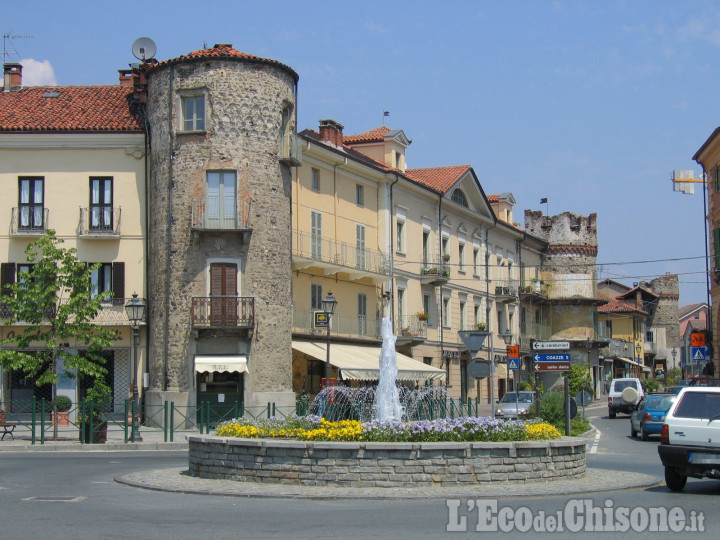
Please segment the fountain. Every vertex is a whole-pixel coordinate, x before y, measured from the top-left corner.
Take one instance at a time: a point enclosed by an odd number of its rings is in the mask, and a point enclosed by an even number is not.
[[[393,333],[390,317],[382,317],[382,335],[383,341],[379,363],[379,380],[375,396],[374,411],[375,418],[382,421],[395,420],[400,421],[403,416],[403,409],[399,399],[399,393],[396,382],[398,372],[395,348],[396,337]]]

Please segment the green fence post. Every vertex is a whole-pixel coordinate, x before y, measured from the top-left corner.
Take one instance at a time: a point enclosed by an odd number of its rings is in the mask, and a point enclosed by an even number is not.
[[[240,412],[241,412],[240,416],[243,417],[244,417],[245,412],[244,407],[244,402],[241,403]]]
[[[237,401],[235,401],[234,404],[234,418],[237,419],[238,417],[239,405]]]
[[[211,403],[208,401],[206,401],[206,434],[209,434],[210,432]]]
[[[163,404],[163,438],[164,442],[168,442],[168,434],[167,430],[168,424],[168,402],[166,399]]]
[[[269,418],[271,417],[270,412],[270,407],[271,405],[269,401],[267,404],[267,417]]]
[[[175,407],[174,402],[170,402],[170,425],[169,429],[170,435],[170,442],[174,442],[174,413]]]
[[[33,395],[31,406],[32,404],[31,419],[31,443],[33,446],[36,442],[36,399]]]
[[[124,430],[124,442],[127,443],[128,441],[128,423],[127,419],[128,417],[129,399],[124,400],[124,414],[123,418],[124,418],[123,424]]]
[[[272,404],[272,416],[275,417],[276,415],[276,404],[274,401]]]
[[[45,436],[45,428],[44,424],[45,420],[45,398],[41,398],[40,405],[40,416],[41,436],[41,440],[40,444],[44,446]]]
[[[94,440],[94,401],[90,399],[89,404],[89,425],[90,423],[89,432],[88,443],[92,443]]]

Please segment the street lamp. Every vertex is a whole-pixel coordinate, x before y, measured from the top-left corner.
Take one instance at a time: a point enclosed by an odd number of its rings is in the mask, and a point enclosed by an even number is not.
[[[673,358],[673,363],[672,368],[676,367],[676,361],[677,351],[675,347],[673,347],[672,351],[671,349],[672,360]]]
[[[337,301],[330,290],[328,292],[328,296],[324,297],[321,302],[326,319],[326,354],[325,377],[325,384],[327,388],[330,384],[330,324],[331,318],[335,311],[337,305]]]
[[[132,424],[131,441],[143,441],[139,431],[139,393],[137,381],[138,365],[139,323],[145,320],[146,306],[144,299],[138,297],[137,293],[133,293],[132,298],[128,300],[125,306],[126,313],[133,330],[133,372],[131,390],[133,400],[132,411]]]
[[[514,382],[515,397],[516,407],[516,420],[518,416],[519,406],[518,376],[519,366],[519,357],[518,359],[518,369],[514,370],[514,374],[513,378]],[[513,337],[512,333],[509,331],[501,335],[507,347],[512,346]],[[508,362],[508,369],[509,367],[509,360]]]

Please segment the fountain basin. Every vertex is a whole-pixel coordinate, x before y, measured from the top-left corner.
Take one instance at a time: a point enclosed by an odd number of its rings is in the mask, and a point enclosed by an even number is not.
[[[431,487],[466,486],[499,482],[514,483],[539,482],[582,477],[586,469],[586,444],[584,439],[572,437],[545,441],[524,441],[495,443],[461,442],[390,443],[378,442],[325,442],[278,439],[249,439],[208,436],[189,436],[189,471],[193,476],[212,479],[224,479],[245,482],[264,482],[311,486],[367,487]]]

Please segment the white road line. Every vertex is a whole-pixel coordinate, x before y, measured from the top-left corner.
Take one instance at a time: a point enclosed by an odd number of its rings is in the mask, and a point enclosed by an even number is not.
[[[596,430],[595,438],[594,438],[592,446],[589,452],[591,454],[597,453],[597,451],[601,435],[601,433],[599,429],[595,428]]]

